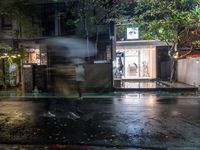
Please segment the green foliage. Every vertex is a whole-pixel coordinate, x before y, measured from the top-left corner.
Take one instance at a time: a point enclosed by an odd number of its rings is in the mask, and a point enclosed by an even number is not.
[[[129,11],[130,13],[132,8],[133,15],[131,13],[129,17],[125,16],[122,20],[126,20],[127,17],[129,22],[130,23],[137,22],[140,29],[140,38],[143,39],[154,38],[158,38],[161,40],[169,42],[178,42],[180,33],[187,28],[192,28],[198,25],[199,21],[199,14],[200,9],[199,0],[169,0],[171,1],[165,0],[162,1],[158,0],[139,0],[135,2],[135,6],[131,8],[129,7]],[[121,18],[116,22],[120,24]]]
[[[16,63],[16,64],[20,64],[21,59],[23,59],[24,55],[24,51],[26,51],[22,48],[20,48],[18,49],[10,47],[8,44],[4,43],[0,43],[0,49],[1,53],[0,55],[0,59],[5,58],[9,64]]]
[[[195,21],[199,22],[200,18],[200,4],[195,7],[194,8],[192,11],[192,12],[194,15],[194,17]],[[200,2],[199,1],[199,3],[200,3]]]
[[[154,34],[152,32],[148,32],[148,31],[143,30],[141,31],[140,32],[140,39],[144,40],[148,40],[156,38]]]
[[[11,65],[15,65],[14,64],[19,66],[20,64],[21,66],[21,60],[23,59],[24,55],[24,49],[20,48],[22,49],[14,49],[12,48],[8,45],[4,43],[0,43],[0,50],[1,52],[0,59],[4,59],[4,64],[3,64],[5,67],[5,73],[3,76],[3,72],[4,71],[0,70],[0,85],[7,86],[15,86],[16,84],[17,70],[15,70],[11,72],[10,71],[9,69]],[[4,75],[5,80],[4,82],[3,77]]]
[[[163,1],[157,0],[139,0],[137,1],[137,5],[135,8],[136,15],[134,19],[139,22],[141,26],[146,26],[147,32],[149,35],[149,32],[156,34],[159,39],[162,40],[170,42],[178,42],[179,38],[179,34],[180,34],[182,29],[195,27],[196,22],[195,24],[193,19],[194,19],[196,14],[192,11],[197,9],[196,7],[197,1],[193,0],[194,1],[184,0],[170,0],[172,1],[164,0]]]
[[[126,32],[127,26],[125,25],[118,25],[116,26],[117,38],[119,40],[125,40],[126,38]]]

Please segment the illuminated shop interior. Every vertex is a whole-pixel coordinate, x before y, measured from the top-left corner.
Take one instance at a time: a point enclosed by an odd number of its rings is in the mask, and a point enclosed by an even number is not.
[[[150,45],[146,46],[117,46],[116,49],[116,60],[114,63],[115,67],[114,74],[114,79],[155,79],[156,77],[156,46],[153,46]]]
[[[25,43],[23,43],[22,42],[21,47],[25,49],[24,56],[24,61],[23,63],[33,64],[42,65],[47,65],[47,53],[45,49],[45,47],[44,49],[41,45],[33,44],[32,45],[28,43],[29,44]]]

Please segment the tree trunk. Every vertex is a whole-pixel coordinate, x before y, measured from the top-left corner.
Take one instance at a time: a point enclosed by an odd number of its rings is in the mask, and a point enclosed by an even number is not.
[[[194,49],[192,45],[191,46],[189,51],[184,54],[180,55],[182,56],[177,56],[177,58],[173,57],[177,54],[175,53],[179,51],[177,51],[177,46],[176,46],[178,44],[175,44],[175,46],[173,46],[170,51],[171,51],[170,55],[171,59],[171,71],[170,78],[170,82],[172,82],[176,81],[176,76],[177,66],[177,62],[179,59],[183,59],[184,58],[193,52]]]
[[[175,81],[176,81],[176,68],[177,70],[176,64],[176,60],[174,59],[170,60],[173,61],[171,63],[171,67],[170,80],[171,83]]]
[[[169,55],[171,59],[171,68],[170,77],[170,81],[171,83],[175,81],[175,77],[176,67],[176,59],[174,57],[177,51],[177,43],[175,42],[173,42],[173,44],[169,51]]]

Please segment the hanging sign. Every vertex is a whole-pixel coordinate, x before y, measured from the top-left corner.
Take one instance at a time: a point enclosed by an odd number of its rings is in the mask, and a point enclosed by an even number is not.
[[[127,39],[139,39],[139,28],[135,27],[137,28],[132,27],[128,27],[127,30]]]

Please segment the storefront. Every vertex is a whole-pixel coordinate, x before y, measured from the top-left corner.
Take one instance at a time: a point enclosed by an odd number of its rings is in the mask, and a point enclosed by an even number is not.
[[[141,83],[149,84],[145,87],[150,87],[153,85],[148,83],[150,82],[148,81],[152,81],[158,78],[158,74],[160,74],[160,69],[159,60],[158,51],[160,55],[160,50],[164,52],[165,50],[167,53],[166,43],[164,42],[159,41],[155,40],[137,40],[133,41],[117,41],[116,44],[116,56],[113,62],[113,71],[114,87],[123,87],[137,87],[139,88],[144,87],[143,84],[141,87],[140,84]]]
[[[33,41],[24,41],[26,42],[21,42],[19,45],[19,47],[24,49],[24,56],[23,63],[35,64],[40,65],[47,65],[47,53],[45,47],[40,44],[38,44]]]
[[[38,44],[38,42],[34,41],[23,41],[19,43],[19,47],[22,48],[23,48],[24,52],[23,61],[22,76],[23,86],[23,90],[26,92],[31,92],[35,90],[44,91],[48,90],[47,89],[48,76],[47,63],[47,53],[46,49],[42,44]]]
[[[129,42],[123,41],[124,42],[119,41],[121,42],[117,42],[116,51],[116,56],[115,67],[116,69],[114,73],[114,78],[131,79],[155,79],[156,77],[156,46],[154,45],[131,45],[134,44]]]

